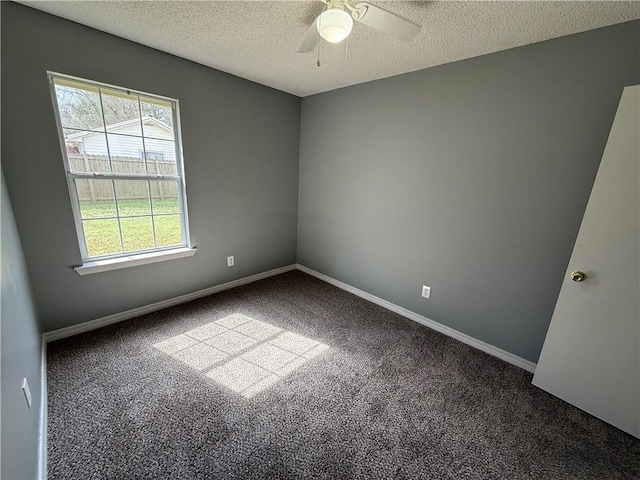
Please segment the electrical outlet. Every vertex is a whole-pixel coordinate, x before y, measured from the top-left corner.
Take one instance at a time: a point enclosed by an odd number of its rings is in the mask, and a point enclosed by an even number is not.
[[[234,256],[228,256],[227,259],[227,266],[229,267],[234,266]]]
[[[23,378],[22,383],[22,389],[29,409],[31,408],[32,398],[29,387],[28,383],[27,378]]]
[[[430,298],[431,292],[431,287],[423,285],[422,290],[422,297],[426,298]]]

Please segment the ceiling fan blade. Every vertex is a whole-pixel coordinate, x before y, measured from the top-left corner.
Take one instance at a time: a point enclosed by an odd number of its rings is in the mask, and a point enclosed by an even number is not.
[[[407,42],[412,40],[417,36],[420,31],[421,27],[418,25],[394,14],[367,2],[361,2],[353,6],[353,10],[352,17],[357,21],[402,41]]]
[[[317,44],[320,38],[318,31],[317,24],[319,16],[316,18],[308,30],[298,50],[298,53],[304,53],[309,52],[313,50]]]

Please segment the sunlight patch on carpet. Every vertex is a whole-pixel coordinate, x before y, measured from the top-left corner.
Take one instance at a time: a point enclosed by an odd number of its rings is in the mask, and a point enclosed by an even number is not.
[[[201,326],[153,345],[158,350],[202,373],[208,378],[227,388],[248,398],[268,388],[306,363],[313,358],[327,351],[330,347],[311,339],[260,321],[236,313],[219,320]]]

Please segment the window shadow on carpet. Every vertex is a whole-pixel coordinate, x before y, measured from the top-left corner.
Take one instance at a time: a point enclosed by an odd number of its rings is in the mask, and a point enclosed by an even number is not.
[[[329,350],[329,346],[311,339],[240,314],[235,313],[217,321],[206,324],[153,345],[158,350],[200,372],[206,377],[243,396],[249,398],[273,385],[305,364],[310,360]]]

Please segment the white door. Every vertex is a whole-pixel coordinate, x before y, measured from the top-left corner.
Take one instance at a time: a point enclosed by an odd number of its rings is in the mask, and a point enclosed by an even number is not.
[[[640,86],[631,86],[624,90],[591,194],[535,373],[533,384],[640,439]],[[585,275],[584,281],[575,281],[570,277],[573,271],[582,271]]]

